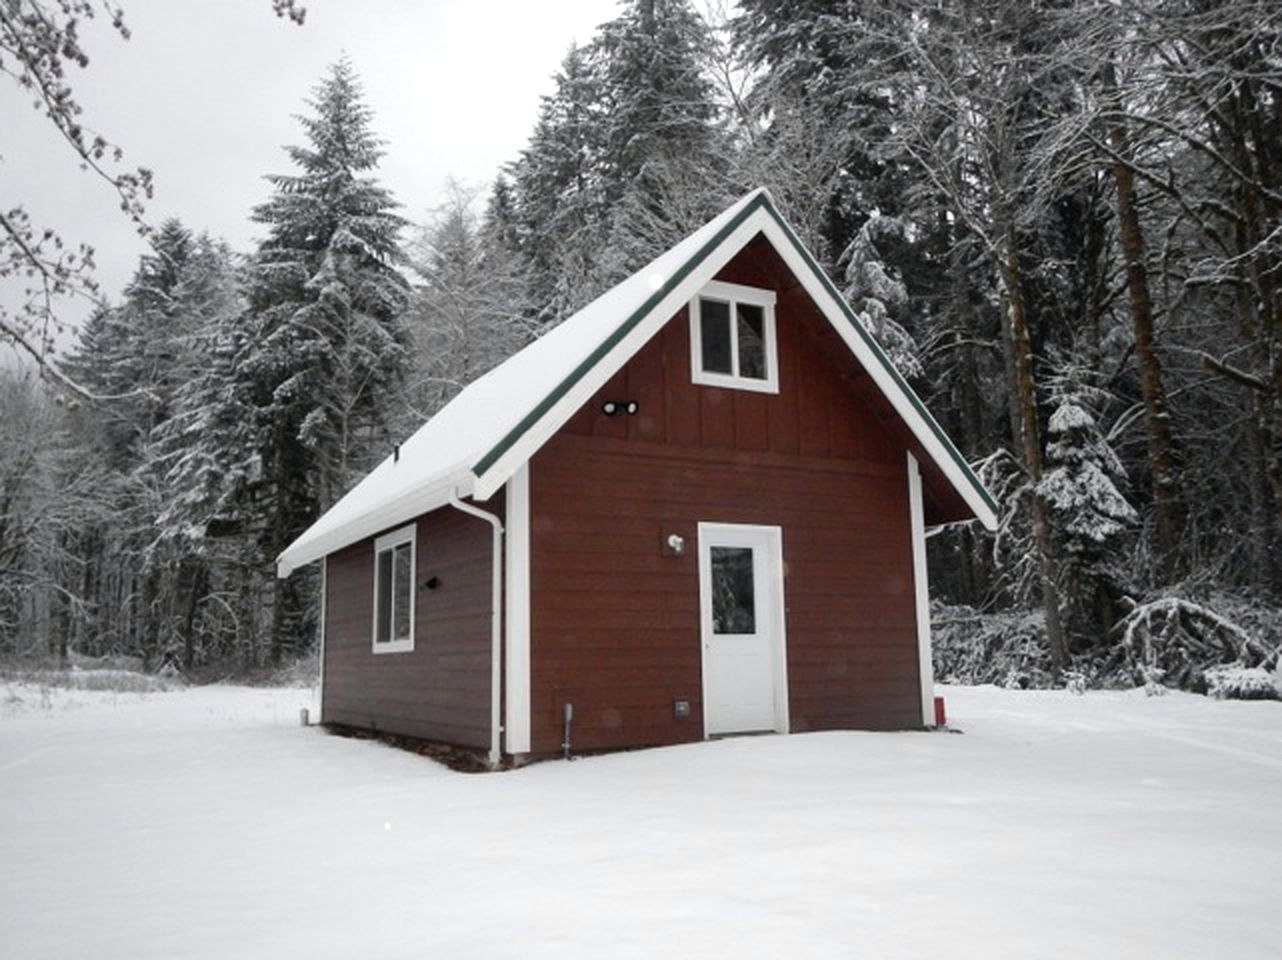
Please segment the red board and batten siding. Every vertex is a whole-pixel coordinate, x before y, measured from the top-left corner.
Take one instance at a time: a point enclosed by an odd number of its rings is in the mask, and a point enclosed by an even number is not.
[[[561,742],[563,703],[574,703],[574,747],[588,749],[678,742],[703,738],[696,531],[698,522],[776,525],[782,528],[790,722],[793,731],[841,728],[893,729],[922,725],[904,431],[868,391],[867,378],[772,249],[760,239],[748,246],[718,276],[724,280],[777,290],[778,395],[697,386],[691,382],[688,316],[683,309],[531,459],[531,752],[553,753]],[[638,401],[637,415],[605,417],[598,408],[604,399]],[[683,535],[689,547],[681,557],[662,549],[670,533]],[[675,699],[690,700],[690,717],[674,717]]]
[[[436,590],[416,589],[414,649],[406,653],[372,653],[373,537],[327,557],[324,688],[322,721],[480,748],[490,743],[490,646],[491,528],[481,521],[448,507],[417,517],[416,584],[437,577]],[[502,497],[482,506],[501,515]]]

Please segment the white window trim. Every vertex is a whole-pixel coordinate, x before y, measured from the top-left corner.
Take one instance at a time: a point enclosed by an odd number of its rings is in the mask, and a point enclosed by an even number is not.
[[[412,523],[380,536],[375,540],[373,558],[373,607],[371,617],[371,647],[374,654],[409,652],[414,649],[416,633],[415,610],[417,571],[417,547],[416,524]],[[404,640],[390,640],[381,644],[377,639],[378,627],[378,607],[379,595],[378,558],[381,553],[407,542],[410,544],[409,638]],[[395,623],[395,594],[393,593],[390,613],[391,621]]]
[[[775,394],[779,393],[775,314],[776,296],[775,291],[719,281],[709,281],[692,300],[689,305],[692,383],[703,385]],[[763,314],[763,335],[766,357],[767,378],[763,379],[743,377],[735,373],[728,374],[705,371],[702,367],[702,335],[700,302],[702,298],[730,303],[730,352],[732,369],[737,370],[739,362],[738,339],[738,325],[736,321],[736,306],[741,303],[761,307]]]

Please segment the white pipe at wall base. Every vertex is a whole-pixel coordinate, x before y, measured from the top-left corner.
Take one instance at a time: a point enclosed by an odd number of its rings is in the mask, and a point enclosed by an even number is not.
[[[492,561],[491,639],[491,737],[488,761],[491,769],[498,769],[501,759],[500,741],[501,733],[500,709],[501,685],[501,634],[503,525],[497,516],[461,500],[456,490],[451,490],[450,505],[462,512],[472,515],[489,523],[493,530]]]

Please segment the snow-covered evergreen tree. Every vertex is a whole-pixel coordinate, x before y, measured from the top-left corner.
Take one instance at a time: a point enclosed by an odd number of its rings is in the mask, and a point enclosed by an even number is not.
[[[1117,456],[1101,435],[1095,419],[1084,406],[1069,397],[1062,400],[1051,415],[1048,425],[1047,468],[1042,479],[1041,490],[1056,515],[1069,552],[1085,553],[1113,540],[1138,518],[1134,510],[1117,486],[1124,481],[1125,473]]]
[[[237,404],[249,403],[262,484],[256,503],[267,523],[261,541],[265,566],[326,507],[333,503],[388,443],[386,413],[407,368],[409,339],[402,317],[408,301],[408,284],[400,272],[400,231],[404,225],[391,194],[372,176],[384,151],[371,128],[372,112],[364,102],[355,70],[345,58],[332,66],[312,94],[310,115],[300,118],[307,144],[286,148],[296,173],[270,176],[274,194],[252,214],[269,231],[248,267],[248,312],[238,321],[246,327],[236,335],[245,348],[237,357]],[[276,587],[272,634],[273,658],[309,640],[297,578]]]
[[[733,192],[724,181],[730,165],[730,147],[719,126],[721,111],[702,59],[712,45],[706,25],[687,0],[629,0],[618,18],[603,25],[589,46],[572,48],[563,63],[554,94],[545,98],[531,142],[511,170],[522,254],[528,259],[532,300],[539,306],[541,320],[560,319],[652,258],[720,209]]]
[[[920,377],[923,372],[917,343],[896,317],[906,310],[908,303],[908,290],[894,267],[886,264],[876,242],[881,235],[902,236],[905,227],[899,218],[883,216],[874,209],[841,256],[845,263],[846,297],[856,311],[861,321],[877,340],[901,374],[907,377]]]
[[[75,613],[66,628],[83,642],[134,650],[152,666],[174,658],[176,606],[194,601],[189,589],[181,602],[179,581],[190,584],[194,558],[188,540],[173,536],[166,515],[175,501],[169,477],[179,425],[173,415],[183,407],[182,392],[203,370],[199,345],[207,328],[232,312],[238,302],[234,261],[225,244],[194,234],[178,220],[168,220],[151,235],[151,250],[142,257],[120,305],[98,311],[86,326],[65,366],[67,373],[104,400],[70,410],[66,424],[81,456],[61,459],[63,484],[77,493],[79,522],[64,532],[58,549],[78,566],[60,586]],[[195,645],[190,628],[184,645]]]
[[[1120,489],[1125,483],[1125,472],[1119,459],[1105,440],[1087,406],[1074,396],[1062,397],[1049,419],[1047,430],[1046,468],[1038,489],[1048,505],[1061,548],[1068,626],[1080,645],[1096,646],[1114,621],[1112,603],[1119,593],[1122,576],[1119,563],[1121,538],[1139,517]]]
[[[531,295],[540,324],[564,318],[575,307],[591,297],[577,291],[588,286],[592,257],[599,251],[607,208],[599,170],[603,100],[600,82],[586,48],[572,47],[563,61],[554,93],[543,98],[537,122],[526,148],[511,169],[516,212],[518,248],[527,264]]]
[[[417,280],[407,318],[415,343],[414,369],[411,374],[406,429],[413,429],[452,398],[459,390],[525,345],[535,334],[527,310],[525,279],[518,262],[503,239],[504,225],[492,199],[483,224],[475,213],[476,192],[452,182],[446,202],[433,213],[410,257]],[[503,192],[496,195],[502,203]]]

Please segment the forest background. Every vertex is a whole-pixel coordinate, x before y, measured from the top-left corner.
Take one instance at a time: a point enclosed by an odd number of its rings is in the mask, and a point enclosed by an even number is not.
[[[151,241],[122,297],[109,303],[94,284],[91,258],[13,206],[0,216],[0,277],[25,277],[31,294],[19,310],[0,311],[0,331],[32,364],[0,371],[0,653],[10,659],[126,656],[192,677],[243,675],[308,656],[316,641],[316,572],[275,579],[273,558],[389,450],[469,382],[651,259],[753,187],[764,187],[997,497],[1002,520],[995,535],[962,525],[929,539],[937,677],[1018,685],[1146,683],[1266,691],[1282,637],[1282,13],[1269,0],[1033,0],[740,1],[730,12],[677,0],[627,0],[589,42],[569,49],[526,147],[484,188],[459,185],[425,225],[412,225],[377,175],[383,148],[354,63],[341,59],[318,81],[268,196],[251,214],[265,238],[245,252],[176,219],[148,224],[149,172],[122,168],[111,144],[81,127],[71,82],[89,0],[25,1],[0,6],[0,69],[41,98],[50,119]],[[52,350],[63,303],[78,293],[98,303],[70,351]],[[301,18],[299,7],[272,0],[279,14]]]

